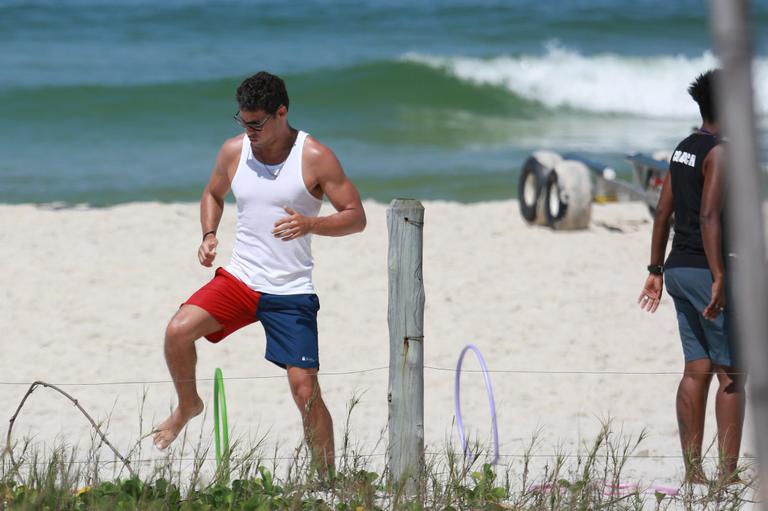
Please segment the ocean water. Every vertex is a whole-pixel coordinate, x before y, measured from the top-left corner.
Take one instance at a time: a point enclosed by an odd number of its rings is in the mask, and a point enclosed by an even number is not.
[[[698,110],[685,91],[695,75],[717,65],[709,28],[707,2],[655,0],[487,1],[454,0],[308,1],[286,2],[190,0],[0,0],[0,203],[55,202],[107,205],[130,201],[197,201],[223,140],[239,132],[231,117],[237,108],[233,92],[243,78],[264,68],[285,78],[291,99],[290,122],[332,147],[363,196],[385,201],[398,197],[476,201],[515,197],[518,172],[526,156],[536,149],[577,152],[628,173],[624,155],[639,151],[670,150],[698,121]],[[768,162],[768,0],[752,1],[755,85],[762,162]]]

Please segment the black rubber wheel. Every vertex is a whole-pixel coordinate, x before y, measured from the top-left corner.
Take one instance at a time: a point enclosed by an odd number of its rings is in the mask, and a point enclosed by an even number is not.
[[[545,167],[532,155],[525,162],[521,170],[518,185],[518,198],[521,216],[529,223],[533,223],[536,219],[538,202],[546,182],[547,175],[550,171]]]
[[[547,225],[552,228],[556,228],[556,223],[565,216],[568,206],[568,204],[562,200],[558,178],[556,171],[552,170],[547,177],[545,185],[544,202],[544,208]]]

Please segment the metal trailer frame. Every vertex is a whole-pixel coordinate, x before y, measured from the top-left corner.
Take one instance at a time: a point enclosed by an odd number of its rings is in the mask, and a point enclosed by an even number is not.
[[[627,155],[625,160],[632,164],[632,181],[630,182],[617,178],[617,172],[611,167],[577,154],[570,153],[563,155],[564,159],[579,161],[592,171],[595,178],[595,185],[593,189],[593,200],[599,200],[603,198],[617,198],[621,196],[645,202],[652,216],[654,215],[664,180],[669,170],[669,161],[657,159],[643,153],[635,153]]]

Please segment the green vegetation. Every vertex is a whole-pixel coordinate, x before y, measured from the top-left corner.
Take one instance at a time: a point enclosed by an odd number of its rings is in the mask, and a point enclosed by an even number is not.
[[[726,481],[714,479],[705,485],[684,484],[673,492],[626,483],[626,471],[646,437],[645,432],[632,439],[611,431],[611,421],[605,422],[593,442],[574,453],[536,454],[538,440],[535,436],[522,456],[503,459],[511,463],[497,467],[479,462],[486,456],[476,441],[472,448],[474,459],[469,463],[449,445],[435,453],[425,453],[424,465],[407,486],[390,480],[384,455],[360,453],[351,443],[350,416],[361,398],[354,396],[350,402],[334,474],[323,474],[313,465],[306,445],[299,447],[290,461],[262,455],[265,438],[251,446],[235,440],[214,470],[201,431],[192,458],[185,457],[186,433],[179,439],[180,449],[147,465],[141,454],[142,437],[124,458],[108,441],[100,427],[81,409],[94,426],[90,447],[85,453],[64,443],[46,451],[28,441],[5,447],[0,458],[0,510],[252,510],[316,510],[320,511],[431,510],[553,510],[737,510],[750,503],[755,496],[753,469],[746,465]],[[99,457],[105,444],[111,448],[113,458],[105,461]],[[23,406],[23,399],[7,433],[10,442],[13,421]],[[704,470],[717,474],[717,463]]]
[[[198,448],[190,465],[184,470],[171,458],[148,469],[146,474],[134,467],[136,475],[105,480],[100,477],[104,463],[90,449],[86,462],[78,461],[78,449],[60,446],[47,453],[35,452],[28,442],[15,450],[14,461],[7,451],[0,464],[0,510],[323,510],[346,511],[397,509],[410,510],[492,510],[697,509],[741,509],[755,493],[748,483],[748,470],[742,471],[739,483],[727,485],[713,481],[707,486],[684,485],[676,497],[637,486],[619,485],[626,467],[645,435],[630,440],[614,437],[607,424],[593,442],[575,454],[560,453],[547,460],[540,474],[532,473],[532,461],[541,459],[534,453],[535,439],[523,457],[518,474],[509,466],[498,471],[488,464],[465,464],[460,455],[448,448],[441,453],[429,455],[419,479],[418,495],[408,497],[396,486],[388,485],[387,474],[373,471],[370,455],[361,455],[351,450],[348,433],[344,435],[343,449],[337,461],[338,471],[332,476],[323,477],[311,465],[305,448],[298,449],[283,478],[276,477],[277,466],[274,459],[271,471],[259,456],[260,446],[243,449],[235,442],[230,455],[215,472],[205,477],[201,469],[210,459],[206,458],[207,450]]]

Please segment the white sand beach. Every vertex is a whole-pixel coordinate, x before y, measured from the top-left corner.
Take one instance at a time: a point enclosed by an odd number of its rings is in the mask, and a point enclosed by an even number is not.
[[[461,349],[470,342],[479,346],[488,363],[493,375],[502,462],[514,465],[539,429],[537,453],[574,452],[578,443],[592,441],[602,421],[611,417],[616,434],[636,435],[645,428],[647,435],[627,467],[627,478],[655,484],[678,484],[682,474],[674,406],[675,394],[683,364],[673,304],[666,294],[656,315],[646,314],[635,304],[645,278],[650,244],[651,218],[642,203],[594,205],[591,228],[580,232],[557,232],[524,224],[515,201],[469,204],[426,202],[424,235],[425,325],[425,439],[429,453],[441,450],[447,440],[456,443],[453,396],[454,368]],[[101,209],[54,209],[29,205],[0,205],[0,244],[4,249],[0,317],[3,326],[0,414],[6,425],[32,380],[71,385],[65,387],[95,418],[109,418],[108,436],[122,451],[165,416],[176,399],[162,353],[164,326],[181,302],[212,277],[212,270],[198,265],[196,254],[200,233],[197,204],[136,203]],[[321,304],[319,317],[322,390],[335,421],[337,445],[340,449],[347,405],[355,394],[362,399],[350,419],[351,436],[363,453],[384,453],[385,443],[375,444],[387,422],[387,369],[389,354],[387,322],[387,247],[386,204],[365,202],[369,225],[364,233],[343,238],[314,237],[315,283]],[[224,370],[231,438],[264,439],[265,453],[289,456],[302,437],[299,419],[283,371],[264,360],[264,333],[257,323],[214,345],[198,341],[200,394],[211,405],[214,367]],[[63,396],[41,388],[30,397],[14,427],[14,438],[32,437],[35,444],[89,444],[92,432],[85,418]],[[466,430],[483,443],[490,441],[490,414],[481,374],[463,373],[462,400]],[[221,225],[218,265],[226,265],[233,240],[235,207],[228,203]],[[188,445],[212,440],[211,406],[206,413],[190,423]],[[753,424],[748,410],[742,453],[754,457]],[[709,403],[705,445],[715,436],[714,407]],[[162,457],[147,438],[142,445],[142,458]],[[621,372],[646,374],[555,374],[551,371]],[[471,354],[465,361],[466,370],[479,369]],[[138,422],[143,393],[143,425]]]

